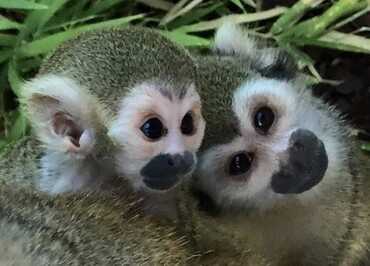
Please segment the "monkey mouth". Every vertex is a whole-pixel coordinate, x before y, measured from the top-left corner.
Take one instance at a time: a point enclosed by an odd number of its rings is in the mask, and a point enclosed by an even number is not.
[[[143,181],[146,186],[151,189],[156,190],[165,191],[163,190],[168,190],[176,186],[177,183],[179,183],[179,176],[168,176],[164,178],[162,177],[144,177]]]

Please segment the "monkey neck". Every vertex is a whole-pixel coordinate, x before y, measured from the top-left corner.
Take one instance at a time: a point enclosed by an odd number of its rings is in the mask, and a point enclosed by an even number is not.
[[[145,214],[151,216],[155,218],[162,219],[173,222],[177,221],[179,219],[178,204],[182,194],[181,185],[167,191],[161,193],[153,191],[138,191],[137,194],[140,197],[141,201],[140,207]]]
[[[215,216],[211,216],[198,208],[196,200],[191,200],[193,208],[188,208],[192,213],[190,218],[193,224],[192,236],[199,249],[205,252],[212,250],[218,254],[222,253],[226,256],[243,258],[247,257],[257,259],[261,257],[274,262],[279,261],[283,265],[297,265],[297,261],[308,261],[317,265],[323,264],[328,255],[335,257],[341,246],[341,240],[348,231],[348,223],[346,218],[350,216],[352,191],[350,178],[343,177],[346,189],[337,188],[333,191],[325,191],[326,195],[303,205],[298,201],[293,201],[289,204],[281,205],[265,211],[251,210],[239,213],[223,212]]]

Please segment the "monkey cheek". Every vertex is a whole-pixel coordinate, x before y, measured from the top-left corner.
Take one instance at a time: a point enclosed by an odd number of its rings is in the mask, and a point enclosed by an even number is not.
[[[299,129],[291,135],[290,145],[287,151],[288,157],[287,161],[281,164],[280,170],[272,175],[271,183],[271,187],[274,192],[281,194],[299,194],[309,190],[321,182],[325,174],[328,167],[328,157],[323,142],[317,138],[315,134],[308,130]]]

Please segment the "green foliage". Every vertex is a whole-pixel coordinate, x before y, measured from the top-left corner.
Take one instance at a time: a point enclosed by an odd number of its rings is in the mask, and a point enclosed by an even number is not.
[[[338,0],[334,1],[318,0],[299,0],[291,8],[279,7],[268,10],[260,10],[261,1],[249,0],[225,0],[221,1],[201,0],[181,0],[177,1],[159,0],[81,0],[77,1],[65,0],[0,0],[0,149],[7,143],[15,140],[27,132],[27,123],[20,110],[16,109],[16,99],[23,81],[35,74],[44,56],[63,42],[83,32],[110,27],[121,27],[131,24],[155,27],[159,28],[161,33],[182,45],[196,47],[206,47],[210,45],[213,31],[226,19],[239,23],[247,24],[250,33],[272,40],[295,57],[301,67],[305,67],[320,81],[320,77],[315,69],[313,60],[299,48],[303,46],[310,45],[353,52],[370,53],[370,40],[357,34],[339,32],[340,28],[370,10],[367,0]],[[318,15],[313,17],[306,14],[314,9]]]

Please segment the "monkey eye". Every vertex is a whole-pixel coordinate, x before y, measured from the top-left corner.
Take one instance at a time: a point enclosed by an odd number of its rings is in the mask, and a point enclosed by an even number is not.
[[[253,159],[253,158],[252,154],[243,152],[239,152],[241,153],[234,154],[229,162],[229,174],[233,176],[240,175],[245,173],[248,172],[251,166]]]
[[[263,134],[267,134],[269,130],[274,122],[275,118],[275,115],[271,108],[264,106],[262,107],[261,107],[255,112],[254,117],[254,126],[256,129],[258,131]]]
[[[183,117],[180,128],[182,133],[185,135],[192,135],[194,132],[194,121],[192,112],[189,112]]]
[[[146,137],[152,140],[157,140],[166,134],[166,130],[163,125],[161,121],[157,118],[150,118],[142,125],[140,129]]]

